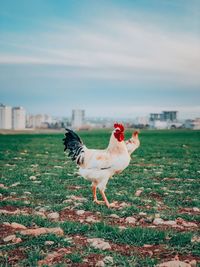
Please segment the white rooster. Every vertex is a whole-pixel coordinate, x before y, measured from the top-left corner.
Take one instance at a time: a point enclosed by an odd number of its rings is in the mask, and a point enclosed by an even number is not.
[[[132,137],[132,138],[125,142],[124,139],[124,125],[116,123],[114,125],[114,129],[111,135],[108,147],[104,150],[94,149],[88,149],[83,143],[78,135],[70,129],[66,129],[65,139],[63,139],[65,148],[64,150],[69,149],[69,155],[79,166],[79,174],[86,179],[92,182],[92,187],[94,202],[98,204],[102,202],[97,200],[96,189],[99,188],[100,192],[107,207],[112,207],[113,205],[109,203],[105,194],[105,191],[108,180],[115,174],[121,173],[129,164],[130,160],[130,155],[133,151],[139,147],[140,143],[138,137],[138,132],[135,132]]]

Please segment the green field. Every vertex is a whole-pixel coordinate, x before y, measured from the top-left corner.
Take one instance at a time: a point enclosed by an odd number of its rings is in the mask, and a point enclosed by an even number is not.
[[[106,192],[109,202],[117,201],[116,208],[109,209],[103,205],[97,205],[92,201],[91,184],[76,174],[77,170],[75,166],[63,151],[62,140],[63,136],[59,134],[42,134],[0,135],[1,182],[0,192],[1,201],[0,205],[1,219],[0,233],[2,237],[1,243],[0,266],[95,266],[97,262],[104,261],[105,266],[154,266],[159,263],[173,259],[178,255],[179,259],[183,261],[200,260],[200,238],[199,234],[200,204],[199,184],[200,178],[200,131],[177,131],[144,131],[140,133],[141,146],[132,156],[132,160],[129,166],[122,174],[114,176],[108,183]],[[81,138],[89,148],[105,148],[109,143],[110,131],[98,131],[80,132]],[[60,227],[64,232],[60,234],[50,233],[35,236],[23,234],[20,229],[11,227],[13,222],[22,224],[29,229]],[[89,239],[100,238],[109,243],[109,247],[104,249],[95,247]],[[5,238],[10,235],[15,235],[10,241]],[[139,196],[134,195],[137,190],[141,190]],[[163,223],[157,224],[158,219],[163,219]],[[126,138],[130,137],[129,131]],[[130,216],[133,220],[126,219]],[[50,213],[54,213],[55,217]]]

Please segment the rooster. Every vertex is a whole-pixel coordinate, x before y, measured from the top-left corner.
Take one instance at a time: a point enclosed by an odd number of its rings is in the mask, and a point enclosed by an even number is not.
[[[132,137],[128,141],[124,142],[124,125],[116,123],[114,125],[114,129],[112,132],[109,143],[107,148],[103,150],[92,149],[88,149],[83,143],[79,136],[75,132],[70,129],[66,129],[65,139],[63,139],[65,148],[64,151],[68,149],[69,151],[69,155],[76,163],[79,167],[79,174],[86,179],[92,182],[92,189],[94,201],[95,203],[99,204],[103,201],[98,201],[96,193],[97,188],[99,189],[103,199],[107,207],[111,207],[115,204],[110,204],[105,194],[105,191],[108,180],[115,174],[121,173],[130,163],[130,156],[133,151],[139,147],[140,143],[138,137],[138,132],[135,132]]]

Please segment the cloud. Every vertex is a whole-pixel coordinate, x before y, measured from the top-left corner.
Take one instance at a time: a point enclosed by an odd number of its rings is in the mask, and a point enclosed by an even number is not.
[[[33,33],[2,33],[0,45],[6,48],[4,52],[0,54],[0,64],[26,64],[55,66],[54,71],[48,73],[56,77],[69,77],[74,78],[124,80],[134,81],[137,80],[166,82],[167,81],[195,86],[200,84],[200,51],[199,47],[200,39],[198,36],[186,33],[180,32],[173,33],[165,30],[160,26],[152,24],[145,20],[141,23],[130,19],[120,17],[120,21],[113,17],[102,20],[97,19],[86,25],[68,25],[56,23],[51,32],[46,33],[39,30]],[[61,71],[56,71],[56,66],[71,67]]]

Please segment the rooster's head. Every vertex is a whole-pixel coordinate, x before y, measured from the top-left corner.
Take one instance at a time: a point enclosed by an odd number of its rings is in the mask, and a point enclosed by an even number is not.
[[[115,123],[114,126],[115,130],[114,128],[114,137],[120,142],[124,140],[124,126],[121,124]]]

